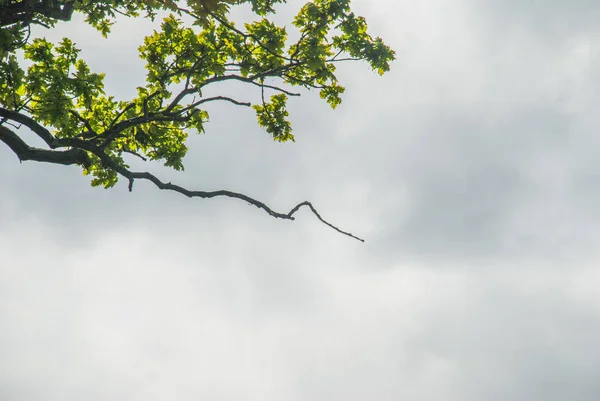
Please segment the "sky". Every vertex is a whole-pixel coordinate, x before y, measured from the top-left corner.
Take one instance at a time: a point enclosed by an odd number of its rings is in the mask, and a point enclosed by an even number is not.
[[[206,134],[191,136],[183,174],[152,165],[147,168],[161,177],[194,189],[230,189],[248,194],[285,213],[299,201],[310,200],[326,220],[367,240],[361,243],[332,231],[304,209],[293,222],[274,219],[241,201],[189,199],[138,181],[130,194],[124,181],[111,190],[93,188],[77,168],[18,161],[8,148],[0,146],[0,376],[0,398],[4,401],[53,400],[220,400],[301,401],[308,400],[521,401],[596,400],[600,390],[600,256],[596,242],[600,235],[600,119],[595,117],[600,97],[600,3],[592,0],[552,1],[481,0],[353,1],[355,12],[366,17],[373,35],[381,36],[398,54],[390,72],[381,78],[362,63],[341,65],[338,78],[347,88],[342,105],[333,111],[312,92],[293,99],[289,107],[297,143],[274,143],[257,125],[252,111],[226,104],[212,107]],[[106,91],[127,99],[143,81],[144,69],[134,50],[153,27],[148,21],[119,22],[108,40],[77,20],[46,33],[49,39],[72,36],[93,70],[107,72]],[[291,0],[277,15],[287,22],[303,2]],[[243,97],[254,95],[244,88],[228,88]]]

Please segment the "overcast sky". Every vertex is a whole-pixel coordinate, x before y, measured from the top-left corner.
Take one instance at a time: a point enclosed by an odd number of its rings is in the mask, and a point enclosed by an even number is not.
[[[252,110],[226,105],[212,107],[206,135],[192,136],[184,174],[150,166],[152,172],[195,189],[229,189],[247,193],[286,213],[295,203],[310,199],[327,220],[366,239],[364,244],[341,235],[318,222],[308,211],[299,212],[295,222],[276,220],[241,201],[188,199],[139,181],[130,194],[124,181],[111,190],[93,188],[77,168],[20,162],[6,147],[0,146],[0,397],[2,401],[56,400],[179,401],[197,400],[316,401],[412,400],[417,401],[512,401],[597,400],[600,393],[600,122],[600,4],[595,0],[382,0],[353,2],[355,10],[369,21],[372,34],[382,36],[398,53],[390,73],[380,77],[361,64],[341,66],[340,78],[347,88],[343,104],[334,112],[313,93],[292,101],[290,107],[297,143],[276,144],[256,124]],[[63,24],[48,38],[73,37],[93,70],[107,72],[107,92],[127,99],[143,81],[144,71],[135,51],[151,24],[135,21],[117,25],[108,41],[83,23]],[[304,1],[289,1],[280,18],[292,15]],[[253,96],[242,89],[238,96]]]

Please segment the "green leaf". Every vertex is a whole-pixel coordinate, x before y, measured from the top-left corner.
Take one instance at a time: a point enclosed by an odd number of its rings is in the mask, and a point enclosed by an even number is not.
[[[72,3],[75,11],[104,36],[108,35],[113,24],[127,24],[126,19],[116,17],[121,14],[135,18],[154,18],[161,12],[169,12],[156,31],[149,32],[138,49],[138,56],[145,62],[146,74],[145,81],[132,99],[118,99],[105,92],[103,73],[93,71],[83,59],[73,36],[54,43],[44,37],[27,38],[27,25],[6,25],[0,32],[0,107],[25,113],[48,129],[66,147],[77,147],[84,143],[92,162],[83,172],[92,176],[92,186],[114,187],[131,152],[177,170],[183,170],[189,132],[205,133],[209,125],[208,103],[228,101],[228,107],[247,106],[248,91],[235,92],[242,86],[261,92],[261,102],[252,105],[260,125],[278,142],[295,141],[287,107],[288,95],[296,86],[319,91],[320,96],[334,109],[340,104],[345,90],[336,77],[336,69],[341,59],[352,58],[363,61],[380,75],[388,71],[396,53],[379,38],[370,37],[366,20],[352,12],[349,0],[314,0],[304,2],[290,24],[276,24],[272,15],[284,0],[189,0],[177,2],[173,0],[78,0]],[[240,28],[229,20],[233,7],[243,4],[251,5],[255,18]],[[41,13],[32,21],[52,28],[57,21],[55,17]],[[241,118],[236,110],[231,110],[232,118]],[[300,37],[291,43],[289,37]]]

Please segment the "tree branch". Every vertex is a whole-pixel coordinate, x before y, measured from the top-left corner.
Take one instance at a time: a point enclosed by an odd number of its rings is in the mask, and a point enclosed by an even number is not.
[[[259,78],[263,78],[268,75],[262,76],[257,75],[252,78],[248,78],[234,74],[230,74],[228,75],[216,76],[205,80],[199,87],[187,87],[178,94],[165,109],[165,113],[168,113],[176,107],[187,96],[199,92],[201,88],[211,83],[230,80],[235,80],[251,84],[259,87],[272,89],[286,94],[290,96],[300,96],[300,93],[292,92],[278,86],[255,82],[255,79]],[[247,106],[250,105],[244,102],[239,102],[229,98],[221,97],[216,97],[222,100],[227,100],[238,105]],[[185,108],[190,109],[191,105]],[[201,101],[203,103],[209,100]],[[213,100],[216,98],[211,98],[209,99]]]
[[[182,109],[177,111],[177,115],[193,109],[201,104],[209,102],[218,100],[222,100],[227,101],[236,105],[250,107],[252,103],[246,102],[241,102],[229,97],[225,96],[215,96],[213,97],[205,98],[192,103]],[[171,113],[174,114],[176,113]]]
[[[226,75],[231,79],[237,80],[249,83],[262,88],[266,88],[275,90],[286,94],[289,96],[301,96],[301,94],[296,92],[292,92],[275,85],[271,85],[257,82],[253,79],[233,74]]]
[[[132,102],[130,103],[120,111],[110,124],[109,127],[109,129],[113,129],[115,124],[116,124],[121,117],[129,110],[134,107],[135,107],[135,103]]]
[[[69,110],[69,113],[75,116],[79,121],[83,123],[85,127],[88,131],[90,135],[94,136],[98,135],[91,126],[89,120],[82,117],[77,111],[73,110]]]
[[[289,220],[295,220],[294,214],[303,206],[308,206],[315,216],[323,223],[340,233],[360,241],[364,243],[364,239],[358,237],[348,232],[344,231],[323,219],[314,207],[309,201],[302,202],[293,207],[288,213],[282,213],[274,211],[268,206],[262,202],[243,194],[227,190],[207,191],[189,190],[180,186],[170,183],[172,182],[165,183],[152,174],[147,172],[133,172],[123,168],[118,172],[129,180],[129,191],[133,191],[133,184],[134,180],[139,179],[149,180],[157,187],[162,190],[168,190],[177,192],[190,198],[195,197],[206,198],[210,198],[222,196],[243,200],[256,207],[265,211],[273,217]]]
[[[60,146],[59,141],[45,128],[37,122],[31,118],[23,114],[16,112],[0,107],[0,117],[15,121],[24,125],[28,127],[32,131],[40,137],[50,148],[54,149]]]
[[[17,156],[20,161],[30,161],[46,162],[55,164],[68,165],[76,164],[89,168],[91,164],[90,158],[84,150],[73,148],[65,151],[49,150],[32,147],[28,145],[14,132],[4,126],[0,125],[0,141],[4,142]]]
[[[126,120],[121,121],[108,130],[103,133],[106,137],[100,146],[100,150],[106,148],[114,139],[118,138],[120,133],[125,130],[134,126],[149,122],[161,122],[184,121],[190,120],[189,118],[184,116],[174,115],[166,116],[159,112],[155,113],[151,113],[147,116],[139,116]]]
[[[276,212],[264,203],[244,194],[226,190],[208,191],[190,190],[170,182],[166,183],[161,180],[149,172],[134,172],[118,164],[111,159],[109,155],[101,151],[98,147],[87,142],[76,139],[71,139],[72,144],[88,151],[99,157],[104,166],[115,171],[129,181],[128,188],[130,192],[133,190],[133,184],[136,179],[148,180],[161,190],[167,190],[177,192],[190,198],[196,197],[203,198],[212,198],[222,196],[243,200],[256,207],[263,210],[273,217],[289,220],[295,220],[294,214],[303,206],[308,206],[318,219],[322,222],[340,233],[363,242],[364,240],[348,232],[342,230],[330,223],[324,220],[310,202],[306,201],[299,203],[287,213]]]
[[[123,152],[134,155],[135,156],[139,158],[144,161],[147,161],[147,158],[136,152],[126,148],[123,148]]]

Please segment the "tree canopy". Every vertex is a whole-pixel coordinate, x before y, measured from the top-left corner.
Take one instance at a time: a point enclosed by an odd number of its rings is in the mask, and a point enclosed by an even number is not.
[[[388,71],[395,54],[380,38],[369,36],[365,19],[352,12],[349,0],[314,0],[303,4],[289,26],[280,26],[273,22],[275,7],[286,0],[95,0],[0,0],[0,139],[22,160],[81,166],[84,174],[92,176],[91,185],[113,187],[120,177],[128,179],[130,192],[136,179],[149,180],[161,189],[172,190],[190,197],[208,198],[226,196],[241,199],[262,209],[274,217],[294,220],[293,214],[302,206],[308,206],[321,221],[344,234],[361,239],[339,229],[322,219],[310,202],[299,203],[288,213],[277,213],[265,204],[246,195],[231,191],[194,191],[166,182],[147,172],[131,171],[126,157],[157,161],[177,170],[183,170],[189,132],[203,133],[209,116],[204,107],[211,102],[226,102],[255,109],[258,124],[277,142],[295,141],[286,106],[289,97],[300,95],[293,87],[319,91],[321,97],[333,108],[340,104],[344,89],[334,73],[341,61],[365,61],[380,75]],[[139,57],[144,60],[147,73],[144,86],[137,87],[137,96],[126,101],[104,92],[104,74],[92,71],[80,55],[80,50],[70,37],[54,44],[42,37],[32,37],[31,27],[36,24],[51,30],[59,21],[70,21],[73,13],[84,13],[86,22],[106,37],[118,18],[154,18],[167,12],[159,28],[146,36],[139,48]],[[236,81],[260,91],[261,101],[255,104],[228,96],[203,96],[204,89],[215,82]],[[251,6],[256,19],[239,27],[231,18],[231,8],[245,4]],[[16,128],[24,126],[45,141],[46,148],[32,147],[23,140]],[[288,40],[288,28],[297,30],[298,40]]]

